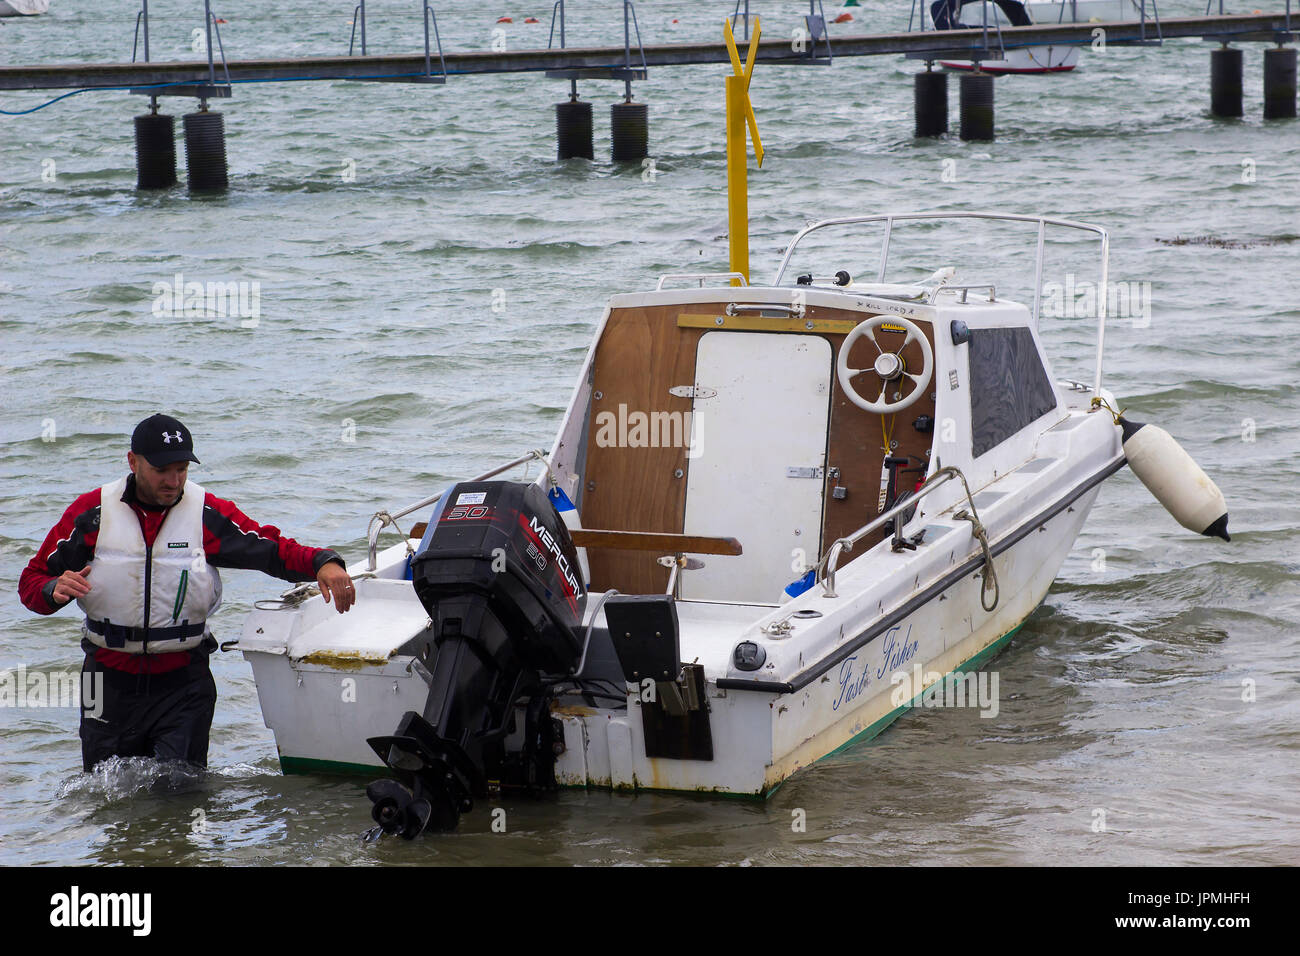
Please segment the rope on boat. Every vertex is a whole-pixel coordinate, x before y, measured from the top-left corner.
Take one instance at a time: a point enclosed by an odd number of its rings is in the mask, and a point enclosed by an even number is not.
[[[314,582],[303,582],[283,592],[278,598],[262,599],[254,602],[254,608],[261,610],[271,610],[275,611],[293,609],[320,593],[319,586]],[[376,577],[375,572],[361,571],[350,575],[353,581],[368,578]]]
[[[377,519],[380,523],[380,529],[388,525],[392,525],[401,535],[406,548],[407,556],[414,557],[416,553],[410,543],[410,539],[407,535],[403,533],[395,518],[386,510],[381,510],[373,515],[371,519],[372,524]]]
[[[1121,424],[1120,419],[1126,409],[1116,411],[1107,400],[1099,396],[1095,396],[1091,401],[1091,408],[1095,409],[1099,407],[1104,407],[1111,415],[1117,427]]]
[[[987,532],[984,526],[977,516],[963,509],[954,515],[955,519],[971,521],[972,527],[972,533],[980,542],[984,558],[984,567],[981,572],[983,579],[981,594],[981,605],[986,612],[991,612],[997,607],[1000,596],[1000,588],[996,576],[996,572],[987,538]],[[991,604],[987,603],[985,597],[991,586],[993,593],[993,599]],[[974,506],[972,499],[971,504],[973,510]]]
[[[548,475],[548,478],[551,488],[558,488],[560,483],[553,470],[548,460],[544,451],[539,449],[533,449],[529,454],[543,465]],[[525,463],[525,469],[524,480],[528,478],[529,463]]]
[[[271,610],[275,611],[296,608],[311,597],[319,593],[317,586],[313,584],[304,586],[300,585],[285,592],[278,598],[262,599],[254,601],[254,608],[258,610]]]

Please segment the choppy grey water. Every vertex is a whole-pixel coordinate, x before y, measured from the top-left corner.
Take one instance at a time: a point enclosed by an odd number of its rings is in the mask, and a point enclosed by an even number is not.
[[[1138,418],[1166,426],[1219,483],[1231,503],[1231,545],[1184,533],[1127,470],[1110,480],[1044,604],[996,661],[1003,701],[996,719],[968,709],[911,711],[885,733],[799,773],[765,803],[572,791],[536,800],[507,797],[508,833],[492,833],[486,814],[468,816],[457,834],[362,847],[369,812],[360,781],[281,776],[247,663],[236,653],[213,658],[220,697],[207,778],[185,794],[153,794],[157,768],[130,764],[96,776],[81,774],[75,710],[0,707],[0,863],[631,863],[1293,863],[1300,859],[1298,753],[1300,398],[1295,323],[1300,320],[1300,126],[1262,121],[1259,47],[1247,48],[1246,118],[1227,122],[1208,116],[1208,45],[1178,40],[1158,49],[1085,53],[1074,75],[998,80],[996,143],[912,139],[912,64],[897,58],[843,59],[829,69],[758,66],[752,91],[768,159],[750,178],[754,277],[769,277],[788,238],[810,218],[905,209],[996,209],[1094,220],[1112,230],[1112,278],[1151,285],[1150,323],[1115,321],[1108,334],[1107,383]],[[335,546],[359,560],[368,516],[551,440],[607,295],[651,287],[660,272],[726,268],[721,66],[653,70],[636,95],[650,104],[652,169],[609,164],[607,111],[617,85],[584,83],[597,108],[597,161],[554,162],[552,107],[563,85],[533,77],[455,78],[444,88],[334,83],[241,85],[225,104],[232,189],[221,198],[135,193],[130,119],[143,105],[122,92],[78,95],[27,116],[0,116],[0,333],[3,337],[0,485],[1,670],[75,671],[81,660],[74,612],[39,619],[17,602],[18,573],[73,497],[119,475],[132,424],[159,408],[181,416],[197,433],[195,479],[305,543]],[[133,9],[57,0],[48,16],[0,25],[0,58],[9,63],[129,58]],[[218,3],[230,57],[345,52],[352,3]],[[487,49],[499,14],[510,46],[545,45],[549,3],[438,3],[447,49]],[[184,280],[259,282],[261,320],[155,316],[155,284]],[[647,43],[717,37],[731,3],[640,0],[638,18]],[[153,57],[187,59],[199,3],[154,2]],[[1044,320],[1060,376],[1090,378],[1090,323]],[[971,282],[1007,263],[1003,250],[967,242],[918,252],[917,267],[956,265]],[[372,52],[417,49],[419,24],[399,3],[371,3]],[[214,630],[229,640],[254,600],[279,593],[276,580],[232,572]],[[617,39],[617,4],[570,3],[570,43]],[[906,5],[869,2],[843,30],[902,30]],[[801,3],[753,3],[770,37],[795,28]],[[0,109],[25,109],[48,97],[4,94]],[[806,811],[806,833],[791,830],[795,809]],[[1165,15],[1201,12],[1185,0]]]

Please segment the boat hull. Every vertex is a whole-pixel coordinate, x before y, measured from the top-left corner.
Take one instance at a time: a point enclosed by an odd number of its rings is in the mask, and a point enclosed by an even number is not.
[[[556,777],[562,785],[603,789],[659,790],[767,797],[789,777],[835,751],[878,734],[919,701],[949,674],[973,672],[1000,650],[1044,599],[1095,499],[1096,486],[1032,533],[993,559],[1002,591],[993,613],[984,612],[980,605],[981,578],[967,574],[800,689],[774,694],[709,685],[715,757],[711,762],[646,758],[636,695],[630,695],[627,716],[580,706],[555,709],[565,726],[566,751],[556,762]],[[996,717],[995,699],[983,711]],[[979,709],[970,708],[972,719],[979,719]],[[904,674],[910,684],[893,677]]]
[[[1095,486],[1035,531],[993,558],[1001,591],[994,612],[984,612],[979,602],[983,580],[969,572],[794,692],[770,693],[707,685],[715,759],[710,761],[646,758],[639,697],[629,693],[627,710],[591,707],[575,702],[558,702],[551,710],[564,729],[565,750],[554,767],[561,786],[598,789],[705,792],[764,798],[788,778],[829,754],[878,734],[922,699],[924,693],[949,674],[973,672],[1004,647],[1046,595],[1099,492]],[[343,659],[295,660],[283,653],[259,652],[246,647],[243,652],[252,665],[267,726],[274,730],[282,772],[373,775],[386,769],[366,744],[365,738],[390,731],[406,711],[422,712],[429,691],[422,668],[412,658],[398,655],[383,663]],[[878,615],[861,618],[859,630],[864,632]],[[985,700],[984,712],[994,717],[997,702]],[[972,719],[979,719],[980,710],[967,701]],[[893,675],[907,676],[909,686]]]
[[[411,658],[395,657],[383,665],[367,664],[344,671],[334,664],[297,662],[283,655],[244,651],[252,667],[266,725],[274,731],[280,764],[284,773],[332,773],[373,775],[387,769],[366,742],[368,737],[391,732],[406,711],[423,712],[429,688],[411,666]]]
[[[1035,46],[1006,51],[1004,58],[997,60],[983,61],[978,64],[980,72],[996,75],[1020,75],[1070,72],[1077,66],[1079,51],[1077,47],[1046,46]],[[970,61],[958,60],[940,60],[940,64],[946,69],[957,71],[973,72],[977,66]]]

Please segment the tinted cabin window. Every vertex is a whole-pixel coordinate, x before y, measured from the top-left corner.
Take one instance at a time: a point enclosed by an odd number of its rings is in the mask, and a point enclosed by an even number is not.
[[[972,330],[969,351],[973,440],[973,456],[980,456],[1056,406],[1056,399],[1047,375],[1043,367],[1030,329],[1023,327]]]

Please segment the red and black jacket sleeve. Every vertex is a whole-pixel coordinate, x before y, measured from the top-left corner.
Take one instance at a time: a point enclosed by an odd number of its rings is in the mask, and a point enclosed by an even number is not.
[[[215,567],[258,570],[286,581],[295,582],[314,580],[323,565],[332,561],[346,567],[342,559],[334,550],[307,547],[281,534],[275,526],[257,524],[244,514],[236,505],[209,492],[206,496],[203,513],[204,541],[207,562]]]
[[[53,590],[58,577],[67,570],[82,571],[92,559],[100,523],[101,491],[97,488],[78,497],[48,534],[38,551],[21,573],[19,585],[20,598],[25,606],[39,614],[52,614],[66,605],[54,602]]]

